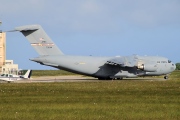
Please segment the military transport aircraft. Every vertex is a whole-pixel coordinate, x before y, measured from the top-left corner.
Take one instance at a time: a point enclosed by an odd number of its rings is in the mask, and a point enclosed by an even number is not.
[[[39,56],[40,57],[33,58],[29,60],[39,63],[43,65],[49,66],[68,71],[84,75],[95,77],[101,80],[108,79],[122,79],[128,77],[149,76],[154,76],[165,75],[163,79],[168,79],[168,74],[175,70],[176,66],[171,61],[164,57],[154,56],[139,56],[135,55],[129,56],[104,57],[82,56],[77,56],[65,55],[53,42],[45,32],[41,26],[39,25],[28,25],[24,26],[16,27],[14,31],[19,31],[27,38],[30,43],[31,46],[38,52]]]
[[[4,74],[0,75],[0,80],[10,82],[19,80],[30,79],[32,71],[33,70],[29,70],[24,74],[26,75],[19,75],[21,76],[17,75],[9,74]]]

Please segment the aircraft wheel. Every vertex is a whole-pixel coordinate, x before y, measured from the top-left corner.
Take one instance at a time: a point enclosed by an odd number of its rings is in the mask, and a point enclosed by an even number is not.
[[[98,78],[98,80],[103,80],[103,78]]]
[[[168,76],[164,76],[164,79],[168,79]]]
[[[102,77],[98,78],[98,80],[111,80],[113,79],[109,77],[105,78],[100,78]]]
[[[122,80],[124,78],[122,77],[118,78],[116,79],[118,80]]]
[[[106,80],[114,80],[114,78],[107,77],[107,78],[104,79]]]

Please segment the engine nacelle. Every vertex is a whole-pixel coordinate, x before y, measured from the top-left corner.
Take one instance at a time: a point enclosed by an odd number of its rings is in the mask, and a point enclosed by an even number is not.
[[[151,72],[155,72],[157,69],[157,65],[151,64],[142,64],[137,67],[137,68],[144,71]]]

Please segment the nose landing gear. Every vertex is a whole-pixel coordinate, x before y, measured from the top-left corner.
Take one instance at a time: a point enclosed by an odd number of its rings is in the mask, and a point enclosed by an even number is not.
[[[164,75],[164,79],[168,79],[168,78],[167,74],[165,77]]]

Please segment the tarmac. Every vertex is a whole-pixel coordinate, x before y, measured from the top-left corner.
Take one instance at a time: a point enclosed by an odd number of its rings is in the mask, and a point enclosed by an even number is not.
[[[29,79],[20,80],[11,82],[12,83],[41,83],[45,82],[43,83],[58,82],[98,82],[103,81],[101,82],[106,81],[120,81],[135,80],[139,80],[143,81],[141,80],[150,81],[167,81],[162,78],[152,77],[148,77],[142,78],[144,77],[134,78],[125,78],[122,80],[99,80],[96,78],[85,76],[80,75],[76,75],[74,76],[49,76],[37,77],[33,77]],[[0,81],[0,83],[7,83],[7,81]]]

